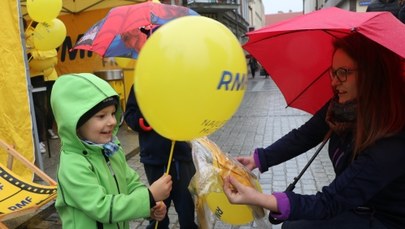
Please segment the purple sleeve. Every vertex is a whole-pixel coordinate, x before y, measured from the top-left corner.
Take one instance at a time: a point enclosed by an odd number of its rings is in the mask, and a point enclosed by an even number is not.
[[[288,198],[286,194],[282,192],[276,192],[272,194],[276,198],[277,202],[277,206],[279,211],[279,213],[270,213],[273,218],[280,220],[287,220],[290,214],[290,203]]]
[[[256,167],[258,168],[260,172],[263,172],[261,168],[260,160],[259,158],[258,151],[259,150],[255,149],[253,156]]]

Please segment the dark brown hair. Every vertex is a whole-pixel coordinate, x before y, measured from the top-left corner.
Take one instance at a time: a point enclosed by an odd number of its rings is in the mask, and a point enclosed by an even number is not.
[[[391,136],[405,129],[405,78],[403,72],[403,59],[398,55],[377,43],[365,37],[361,33],[354,32],[351,34],[334,42],[335,49],[341,49],[347,53],[353,60],[357,62],[358,69],[357,88],[357,118],[355,134],[354,157],[366,148],[382,138]]]

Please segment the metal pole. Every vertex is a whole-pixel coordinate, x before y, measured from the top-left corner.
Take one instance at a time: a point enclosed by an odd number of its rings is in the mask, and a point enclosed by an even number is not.
[[[33,131],[33,135],[35,154],[35,161],[40,169],[44,171],[43,161],[41,153],[39,147],[39,141],[38,130],[35,115],[34,109],[33,98],[32,93],[33,93],[30,79],[30,75],[28,62],[27,55],[25,37],[25,31],[23,27],[23,20],[20,1],[16,1],[18,5],[19,15],[19,23],[21,38],[24,54],[24,61],[26,73],[25,72],[26,77],[28,94],[29,104],[31,116],[32,125]]]

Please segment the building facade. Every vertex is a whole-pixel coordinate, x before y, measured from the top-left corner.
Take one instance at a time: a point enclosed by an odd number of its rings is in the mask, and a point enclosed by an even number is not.
[[[192,9],[201,15],[217,20],[229,28],[242,43],[245,33],[252,29],[259,28],[265,25],[264,7],[261,0],[162,0],[159,2],[166,4],[182,5]]]
[[[336,7],[356,12],[365,12],[367,8],[367,6],[373,1],[369,0],[303,0],[304,4],[304,13],[307,13],[324,8],[331,7]]]

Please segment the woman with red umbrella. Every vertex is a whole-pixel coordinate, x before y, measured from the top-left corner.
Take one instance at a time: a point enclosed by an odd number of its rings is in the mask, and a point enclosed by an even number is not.
[[[257,168],[264,173],[269,167],[282,163],[303,153],[319,144],[330,133],[330,139],[328,151],[336,176],[332,183],[313,195],[302,195],[289,191],[264,194],[243,185],[232,177],[225,177],[224,182],[224,190],[231,203],[258,205],[270,210],[270,218],[284,221],[283,228],[405,228],[405,167],[402,163],[405,159],[405,81],[403,77],[402,58],[379,44],[366,38],[360,33],[355,32],[333,42],[334,49],[330,71],[330,81],[335,96],[329,101],[307,122],[266,148],[257,148],[251,156],[236,158],[249,169]]]

